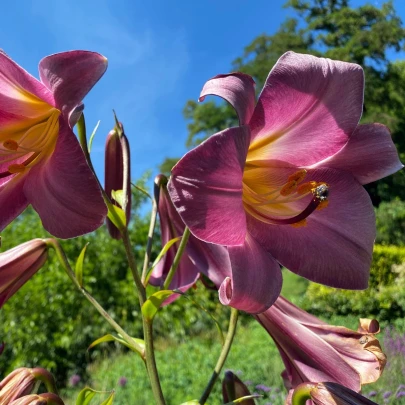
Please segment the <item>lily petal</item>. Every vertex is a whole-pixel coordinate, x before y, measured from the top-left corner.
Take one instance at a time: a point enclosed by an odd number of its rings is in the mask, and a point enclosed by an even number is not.
[[[307,219],[307,225],[298,228],[287,225],[267,225],[248,215],[248,228],[250,233],[284,266],[290,270],[313,281],[338,288],[353,289],[367,289],[370,265],[372,257],[371,253],[375,237],[375,220],[373,207],[367,193],[361,185],[347,172],[323,168],[308,171],[306,180],[313,180],[329,184],[330,193],[329,206],[319,211],[314,211]]]
[[[249,124],[252,132],[252,142],[249,149],[248,161],[270,159],[278,159],[299,166],[314,164],[338,152],[345,144],[357,125],[362,114],[364,80],[362,69],[359,65],[288,52],[278,60],[270,73],[260,96],[255,110]]]
[[[236,72],[237,73],[221,74],[216,76],[206,82],[201,92],[199,99],[200,102],[204,101],[206,95],[215,95],[220,97],[229,102],[236,111],[238,115],[240,125],[244,125],[248,123],[253,113],[255,106],[255,83],[252,77],[244,73]]]
[[[282,282],[281,270],[279,265],[248,233],[244,245],[231,247],[228,248],[232,266],[232,278],[227,277],[220,286],[219,295],[221,303],[254,314],[263,312],[269,308],[276,300],[281,292]]]
[[[348,171],[362,184],[366,184],[375,181],[399,171],[403,166],[399,159],[398,152],[392,140],[389,129],[384,125],[376,123],[372,124],[359,125],[345,146],[337,153],[331,157],[320,162],[312,167],[329,167]]]
[[[0,224],[0,231],[1,231],[18,216],[22,213],[29,204],[23,192],[25,177],[23,173],[20,173],[6,183],[0,186],[0,205],[1,209]]]
[[[212,136],[196,148],[188,152],[175,166],[172,170],[172,176],[167,186],[173,203],[182,219],[196,237],[207,242],[230,246],[243,244],[246,232],[246,217],[243,206],[242,197],[242,178],[246,155],[249,143],[250,133],[248,126],[227,129]]]
[[[39,215],[43,223],[44,228],[53,235],[60,238],[72,238],[93,231],[102,225],[107,211],[98,184],[86,162],[83,153],[75,136],[66,123],[61,119],[59,137],[54,152],[47,162],[32,168],[25,181],[24,192],[27,198]]]
[[[54,95],[56,105],[62,112],[67,121],[71,113],[82,101],[87,94],[102,76],[107,68],[107,59],[103,56],[95,52],[83,51],[76,50],[76,51],[63,52],[48,56],[42,59],[39,64],[39,73],[41,80],[44,84]]]

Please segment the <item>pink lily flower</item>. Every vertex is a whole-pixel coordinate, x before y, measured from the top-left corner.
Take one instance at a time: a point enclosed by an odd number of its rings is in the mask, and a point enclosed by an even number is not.
[[[354,64],[287,52],[278,61],[270,73],[256,105],[253,78],[241,73],[219,75],[208,81],[203,88],[200,101],[207,95],[217,95],[230,102],[238,114],[241,126],[227,129],[214,135],[184,156],[173,169],[168,187],[173,203],[183,220],[195,237],[207,242],[227,246],[232,267],[232,277],[225,279],[221,287],[228,297],[230,306],[253,313],[260,313],[269,308],[278,296],[281,277],[279,263],[296,273],[316,282],[339,288],[354,289],[367,288],[375,231],[374,211],[369,197],[362,185],[391,174],[403,167],[387,128],[379,124],[357,125],[362,114],[364,81],[362,68]],[[257,291],[245,291],[244,286],[253,283]]]
[[[42,393],[38,395],[34,394],[25,396],[15,400],[6,405],[64,405],[63,400],[57,395],[53,393]]]
[[[178,289],[184,292],[193,286],[200,276],[200,272],[204,274],[218,287],[226,276],[230,274],[230,263],[226,248],[222,246],[204,243],[191,234],[186,249],[181,259],[179,266],[169,287],[171,289]],[[184,233],[185,225],[171,202],[167,189],[167,178],[163,175],[158,175],[155,179],[155,197],[158,203],[158,211],[160,223],[162,247],[170,240],[180,236]],[[175,256],[179,242],[176,245],[171,247],[155,268],[152,273],[149,280],[150,284],[157,286],[163,285]],[[166,305],[178,297],[174,296],[165,301]]]
[[[7,251],[0,253],[0,309],[4,304],[4,303],[16,293],[46,262],[48,255],[48,248],[46,242],[41,239],[34,239],[13,248]]]
[[[39,62],[40,82],[0,51],[0,204],[2,214],[0,220],[1,231],[31,203],[38,213],[45,229],[55,236],[62,238],[70,238],[93,231],[102,225],[107,211],[97,182],[85,159],[79,144],[72,130],[83,109],[82,100],[107,69],[107,60],[100,54],[84,51],[72,51],[47,56]]]
[[[222,393],[223,403],[225,404],[246,396],[250,396],[251,394],[246,386],[234,373],[230,371],[226,371],[222,384]],[[241,402],[245,405],[255,405],[254,399],[248,399]]]
[[[268,332],[276,344],[286,368],[282,375],[286,388],[290,391],[286,404],[291,404],[291,396],[294,390],[300,383],[315,382],[336,382],[357,392],[361,390],[362,385],[374,382],[380,377],[386,362],[386,357],[382,351],[379,343],[374,335],[379,332],[379,323],[375,320],[361,319],[359,328],[357,332],[341,326],[331,326],[297,307],[287,300],[280,296],[272,307],[265,312],[254,316]]]
[[[294,403],[304,403],[305,397],[310,396],[311,400],[309,403],[316,405],[377,405],[376,403],[361,395],[341,385],[331,382],[324,382],[326,383],[310,384],[303,384],[296,389],[297,393],[293,396],[299,397],[303,397],[302,401],[296,402]]]

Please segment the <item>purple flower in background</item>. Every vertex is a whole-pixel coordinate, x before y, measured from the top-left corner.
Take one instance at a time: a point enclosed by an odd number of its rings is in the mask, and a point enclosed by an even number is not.
[[[352,289],[367,289],[375,232],[375,219],[372,203],[363,185],[391,174],[403,167],[387,127],[379,124],[358,125],[363,109],[364,77],[362,68],[355,64],[287,52],[278,61],[271,71],[256,104],[253,78],[245,74],[235,73],[215,76],[205,84],[201,93],[200,102],[208,95],[217,95],[230,102],[238,114],[241,126],[226,129],[214,135],[184,156],[173,168],[168,187],[174,205],[194,236],[204,241],[228,247],[233,274],[222,283],[220,299],[223,303],[250,313],[262,313],[272,305],[280,293],[282,281],[279,263],[294,272],[316,282],[339,288]]]
[[[118,382],[119,386],[124,387],[126,386],[128,381],[126,377],[122,376],[122,378],[121,376]]]
[[[75,374],[71,376],[69,382],[72,387],[76,387],[80,382],[81,381],[81,377],[77,374]]]
[[[397,391],[396,398],[398,398],[405,397],[405,391],[399,391],[398,393]]]
[[[392,392],[390,391],[386,391],[385,393],[384,391],[383,397],[384,399],[388,399],[392,394]]]
[[[370,391],[368,394],[369,397],[374,397],[378,394],[377,391]]]
[[[255,388],[259,390],[261,390],[265,392],[270,392],[271,390],[271,388],[263,384],[257,384]]]

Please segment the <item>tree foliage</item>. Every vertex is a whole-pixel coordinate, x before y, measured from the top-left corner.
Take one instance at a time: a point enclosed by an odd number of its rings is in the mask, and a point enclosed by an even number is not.
[[[240,71],[251,75],[257,83],[256,88],[260,91],[269,72],[280,56],[288,50],[357,63],[363,66],[366,78],[364,115],[361,122],[379,122],[388,126],[392,132],[393,138],[400,152],[401,157],[405,157],[405,140],[403,135],[405,128],[405,120],[403,112],[405,108],[405,63],[392,61],[388,56],[393,51],[398,52],[404,48],[405,32],[401,19],[397,15],[391,0],[379,7],[368,4],[355,8],[350,7],[350,0],[290,0],[285,4],[296,12],[296,17],[287,19],[274,35],[262,34],[244,48],[242,55],[232,62],[230,71]],[[237,125],[237,117],[232,108],[222,102],[210,101],[199,104],[193,101],[188,101],[184,109],[184,115],[188,123],[188,132],[187,147],[195,146],[212,134],[233,125]],[[397,174],[367,187],[373,201],[377,205],[384,200],[389,200],[395,195],[399,195],[401,199],[405,199],[405,179],[402,173]]]

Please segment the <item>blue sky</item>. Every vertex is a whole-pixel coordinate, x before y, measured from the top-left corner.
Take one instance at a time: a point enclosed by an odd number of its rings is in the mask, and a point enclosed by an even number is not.
[[[82,49],[100,52],[109,59],[109,67],[105,75],[85,100],[86,121],[90,133],[97,122],[102,120],[93,145],[92,155],[99,177],[103,176],[105,136],[113,125],[112,108],[116,110],[118,117],[124,124],[132,149],[132,173],[134,180],[149,168],[157,175],[157,165],[167,156],[181,156],[186,150],[184,144],[187,136],[186,123],[182,116],[182,110],[187,99],[197,99],[202,86],[207,79],[219,73],[227,73],[230,69],[231,61],[241,54],[244,46],[261,33],[274,33],[285,18],[292,15],[291,10],[281,8],[286,0],[203,0],[187,1],[149,0],[96,1],[60,0],[24,0],[17,2],[5,2],[2,7],[2,23],[0,27],[1,48],[26,69],[37,77],[37,62],[44,56],[65,50]],[[405,22],[405,1],[395,0],[395,6],[400,16]],[[367,2],[362,0],[351,0],[354,6]],[[378,7],[384,1],[379,0],[370,2]]]

